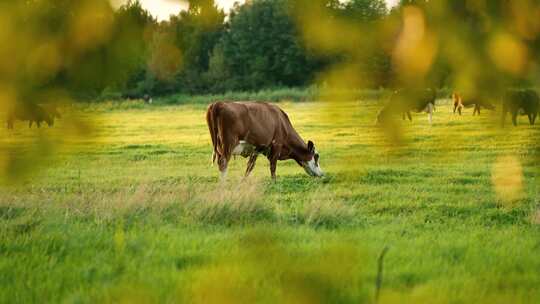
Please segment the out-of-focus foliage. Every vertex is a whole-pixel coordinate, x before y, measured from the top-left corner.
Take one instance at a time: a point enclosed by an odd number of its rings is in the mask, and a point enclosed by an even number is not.
[[[359,87],[376,87],[386,85],[389,79],[390,66],[388,53],[384,49],[384,37],[378,35],[378,31],[386,17],[386,7],[384,1],[374,0],[356,0],[343,3],[336,1],[308,1],[300,0],[295,2],[292,12],[298,24],[302,30],[302,41],[308,48],[312,52],[327,59],[327,65],[317,71],[319,75],[319,82],[325,85],[354,88]]]
[[[348,14],[334,14],[336,2],[322,1],[305,1],[296,15],[303,26],[304,42],[316,49],[326,51],[333,50],[346,56],[345,64],[335,66],[322,74],[337,83],[350,82],[360,85],[372,83],[397,87],[454,87],[460,91],[481,91],[497,94],[508,86],[527,86],[535,84],[538,78],[539,24],[538,20],[539,4],[534,1],[481,1],[469,0],[447,1],[403,1],[386,15],[382,4],[377,6],[375,1],[353,1],[344,6]],[[373,10],[382,14],[355,14],[351,7],[359,7],[365,11]],[[389,70],[385,70],[381,62],[389,58]],[[392,72],[381,77],[377,79],[377,71]],[[361,72],[352,71],[357,66]],[[361,16],[376,16],[362,19]],[[385,52],[379,53],[380,46]]]
[[[67,112],[74,96],[82,96],[89,93],[96,93],[106,86],[119,81],[126,70],[119,59],[123,54],[114,50],[116,38],[123,37],[117,35],[115,13],[108,1],[59,1],[35,0],[33,1],[12,1],[0,3],[0,91],[0,111],[4,128],[9,117],[34,120],[37,124],[44,120],[52,126],[51,116],[60,108],[60,112]],[[2,141],[0,159],[0,178],[5,177],[12,180],[31,169],[37,169],[40,165],[51,161],[51,156],[59,152],[58,147],[74,138],[89,135],[89,121],[78,119],[76,114],[72,113],[63,117],[62,136],[55,136],[42,132],[31,138],[25,139],[16,131],[9,132],[7,139]],[[134,41],[130,37],[125,41]]]
[[[450,79],[445,83],[461,91],[471,92],[476,91],[481,94],[498,95],[509,86],[528,86],[535,85],[539,78],[540,22],[537,17],[540,12],[540,4],[536,1],[524,0],[506,1],[457,0],[459,1],[413,1],[415,5],[406,4],[394,13],[401,16],[406,25],[408,19],[418,18],[416,33],[423,33],[423,38],[433,40],[431,48],[435,51],[433,63],[427,71],[427,75],[444,65],[449,69]],[[412,53],[422,54],[422,45],[420,44]],[[402,35],[407,34],[405,26]],[[403,1],[404,4],[412,1]]]
[[[213,0],[189,1],[189,8],[159,23],[136,1],[129,1],[114,11],[108,1],[65,1],[41,0],[10,4],[4,3],[1,36],[4,42],[3,58],[11,58],[2,63],[4,75],[12,75],[27,87],[44,83],[60,85],[81,97],[97,95],[139,97],[144,94],[159,95],[174,93],[204,93],[246,89],[253,90],[284,86],[304,86],[312,83],[344,87],[454,87],[471,95],[477,90],[495,92],[510,86],[530,86],[538,82],[539,23],[537,2],[528,0],[510,1],[459,0],[455,1],[403,1],[389,11],[384,0],[357,0],[347,1],[325,0],[256,0],[237,5],[226,15]],[[23,29],[16,39],[9,38],[15,26]],[[32,62],[40,62],[38,69]]]

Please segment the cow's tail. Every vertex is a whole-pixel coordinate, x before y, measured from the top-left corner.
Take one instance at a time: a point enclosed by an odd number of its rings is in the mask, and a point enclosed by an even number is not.
[[[213,151],[211,161],[212,165],[216,163],[215,162],[217,157],[217,151],[218,141],[217,114],[217,103],[213,103],[211,104],[210,104],[207,110],[206,117],[207,122],[212,142],[213,147]]]

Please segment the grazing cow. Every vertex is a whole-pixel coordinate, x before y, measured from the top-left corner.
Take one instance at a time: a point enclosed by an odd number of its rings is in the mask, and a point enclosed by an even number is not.
[[[517,126],[517,118],[518,114],[527,115],[529,119],[530,124],[534,125],[536,118],[540,111],[540,99],[537,92],[533,90],[528,89],[522,90],[511,90],[507,90],[504,96],[503,101],[502,120],[501,122],[504,127],[506,115],[509,111],[512,115],[512,121],[514,126]]]
[[[462,114],[462,109],[467,108],[474,107],[473,116],[477,114],[480,115],[481,107],[491,110],[495,110],[495,106],[488,102],[478,99],[473,99],[475,98],[463,100],[462,96],[457,93],[453,93],[452,96],[454,106],[453,113],[456,113],[456,109],[461,116]]]
[[[153,101],[151,96],[149,94],[145,94],[143,95],[135,93],[129,92],[123,94],[120,96],[124,99],[131,100],[138,100],[142,99],[145,103],[150,104],[152,104]]]
[[[146,93],[143,97],[144,102],[148,104],[152,104],[153,100],[151,96],[147,94]]]
[[[17,103],[8,111],[7,116],[7,125],[8,129],[13,129],[14,120],[29,121],[29,128],[31,128],[33,123],[35,122],[39,128],[42,122],[46,122],[48,125],[50,127],[54,125],[54,116],[59,115],[59,114],[55,109],[55,113],[53,115],[49,114],[47,110],[43,107],[39,105],[30,103]]]
[[[213,146],[212,163],[218,163],[222,178],[226,177],[227,167],[232,155],[239,155],[249,158],[245,174],[246,178],[253,170],[258,155],[263,154],[269,159],[272,179],[276,178],[275,172],[278,160],[294,159],[310,176],[321,177],[323,173],[319,165],[319,155],[312,141],[306,144],[293,127],[286,113],[277,106],[269,103],[241,102],[215,102],[208,107],[206,117]]]
[[[384,123],[393,115],[402,114],[403,120],[407,116],[410,121],[412,121],[411,111],[418,112],[416,113],[424,112],[428,113],[428,118],[430,125],[432,122],[432,116],[435,109],[436,92],[431,89],[427,89],[423,90],[400,90],[393,93],[389,101],[378,114],[377,121],[379,123]]]

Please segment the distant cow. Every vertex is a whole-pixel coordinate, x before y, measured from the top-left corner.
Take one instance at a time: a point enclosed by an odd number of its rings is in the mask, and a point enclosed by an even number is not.
[[[436,92],[430,89],[420,90],[414,90],[408,89],[406,90],[400,90],[393,93],[389,101],[378,114],[377,121],[379,123],[384,123],[394,115],[402,114],[403,120],[407,116],[410,121],[412,121],[411,111],[418,112],[424,112],[428,113],[428,118],[430,125],[432,122],[432,116],[435,109]]]
[[[453,113],[456,113],[456,109],[461,116],[462,114],[462,109],[467,108],[474,107],[473,116],[477,114],[480,115],[481,108],[485,108],[491,110],[495,110],[495,106],[489,102],[481,100],[477,98],[468,98],[464,100],[461,95],[457,93],[453,93],[452,96],[454,108],[453,109]]]
[[[151,96],[147,94],[146,93],[143,97],[144,102],[148,104],[152,104],[153,102],[153,100]]]
[[[275,179],[277,160],[284,160],[293,159],[311,176],[321,177],[323,173],[319,165],[319,155],[312,141],[306,144],[293,127],[286,113],[277,106],[267,103],[243,102],[215,102],[208,107],[206,117],[213,145],[212,163],[218,163],[222,178],[226,177],[227,167],[232,155],[239,155],[249,158],[245,174],[246,178],[254,168],[259,153],[265,155],[270,161],[271,178]]]
[[[503,101],[502,120],[501,122],[504,127],[506,115],[509,111],[512,115],[512,121],[514,126],[517,126],[517,118],[518,114],[527,115],[529,119],[530,124],[534,125],[537,116],[540,111],[540,99],[536,91],[528,89],[524,90],[507,90],[504,96]]]
[[[141,94],[129,92],[127,93],[122,94],[122,98],[129,100],[138,100],[142,99],[145,103],[150,104],[152,104],[153,101],[151,96],[148,94],[141,95]]]
[[[40,127],[42,122],[46,122],[48,125],[50,127],[54,125],[54,117],[56,116],[60,117],[60,115],[55,108],[52,115],[43,107],[39,105],[30,103],[16,103],[12,108],[8,110],[7,117],[7,125],[8,129],[13,129],[13,125],[15,120],[25,121],[29,121],[29,127],[31,128],[33,123],[35,122],[38,128]]]

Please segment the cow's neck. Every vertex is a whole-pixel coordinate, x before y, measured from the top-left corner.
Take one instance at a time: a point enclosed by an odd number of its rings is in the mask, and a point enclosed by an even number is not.
[[[299,162],[302,161],[306,161],[308,160],[309,152],[307,145],[297,133],[295,132],[294,136],[289,136],[288,142],[288,146],[290,147],[289,157]]]

